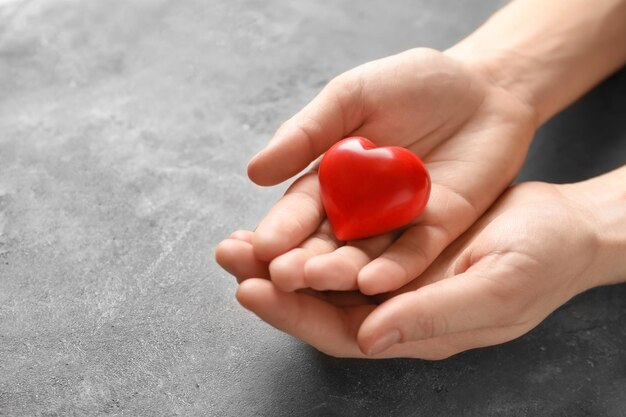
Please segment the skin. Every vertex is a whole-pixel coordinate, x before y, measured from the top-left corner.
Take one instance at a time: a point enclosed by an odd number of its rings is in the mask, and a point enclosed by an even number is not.
[[[427,209],[414,225],[399,233],[353,242],[338,242],[327,224],[321,201],[317,176],[315,170],[299,178],[259,224],[252,239],[256,257],[270,262],[271,278],[280,289],[288,291],[309,287],[319,290],[349,290],[359,288],[364,294],[376,294],[398,289],[423,272],[443,249],[475,222],[512,180],[521,166],[535,127],[534,116],[526,104],[452,58],[433,50],[417,49],[367,64],[345,73],[329,84],[313,102],[281,127],[268,147],[250,162],[249,175],[256,183],[271,184],[298,173],[335,142],[346,136],[365,136],[380,146],[393,145],[405,147],[420,156],[429,170],[433,186]],[[386,280],[378,279],[383,272]]]
[[[433,187],[425,214],[403,230],[358,241],[337,242],[324,215],[315,168],[299,177],[253,232],[237,231],[217,247],[216,261],[241,281],[237,300],[269,323],[332,355],[346,356],[442,358],[467,349],[504,342],[525,333],[571,296],[594,285],[618,282],[626,276],[622,266],[626,235],[623,231],[623,172],[595,182],[566,186],[527,184],[510,189],[498,199],[519,171],[536,128],[626,62],[626,0],[566,1],[517,0],[508,4],[471,35],[444,53],[421,48],[365,64],[333,79],[313,101],[280,127],[266,148],[249,161],[248,174],[259,185],[274,185],[300,173],[340,138],[356,135],[368,137],[380,146],[403,146],[419,155],[430,171]],[[597,201],[614,201],[601,207],[603,219],[586,209]],[[591,198],[580,198],[567,191],[572,187]],[[611,268],[601,271],[602,261]]]
[[[368,357],[373,358],[406,357],[429,359],[442,359],[466,350],[506,342],[528,332],[559,306],[575,295],[597,285],[618,282],[626,277],[626,266],[621,258],[626,248],[626,220],[622,214],[626,199],[626,171],[625,167],[601,179],[607,187],[597,187],[593,184],[557,185],[542,183],[526,183],[509,188],[478,222],[444,251],[421,276],[395,292],[373,297],[357,292],[316,291],[309,289],[284,293],[269,278],[268,263],[258,260],[254,254],[251,232],[237,232],[220,247],[218,258],[223,266],[241,281],[236,297],[242,305],[273,326],[301,339],[327,354],[340,357]],[[618,189],[611,197],[594,195],[595,188]],[[609,226],[614,232],[611,237],[603,233]]]

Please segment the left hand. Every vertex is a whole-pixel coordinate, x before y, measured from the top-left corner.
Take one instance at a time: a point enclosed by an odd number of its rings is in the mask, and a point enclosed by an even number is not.
[[[270,262],[271,280],[284,292],[309,287],[318,290],[356,290],[371,295],[397,290],[423,272],[448,245],[471,226],[510,184],[524,161],[527,149],[536,127],[535,111],[525,101],[496,83],[480,62],[469,64],[449,54],[423,48],[419,48],[365,64],[342,74],[330,82],[312,102],[281,126],[268,146],[251,160],[248,169],[249,177],[258,184],[271,185],[287,179],[304,169],[336,142],[348,136],[365,136],[379,146],[401,146],[420,156],[429,170],[432,183],[430,198],[423,215],[402,230],[356,241],[339,242],[331,232],[321,201],[319,182],[315,171],[300,177],[260,223],[253,236],[252,243],[257,258]]]
[[[478,222],[445,250],[423,274],[396,292],[371,297],[358,292],[320,292],[309,289],[292,292],[281,292],[269,278],[268,264],[255,258],[251,242],[253,233],[240,231],[235,233],[218,247],[217,258],[222,266],[242,281],[237,293],[239,302],[271,325],[292,335],[333,356],[385,358],[394,357],[410,357],[428,359],[442,359],[466,350],[506,342],[522,335],[540,323],[544,318],[574,295],[599,284],[595,279],[604,275],[598,224],[589,204],[569,185],[553,185],[542,183],[526,183],[510,188]]]

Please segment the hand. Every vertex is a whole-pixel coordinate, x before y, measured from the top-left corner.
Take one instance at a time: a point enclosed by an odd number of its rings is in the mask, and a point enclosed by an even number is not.
[[[393,145],[406,147],[421,157],[430,171],[433,187],[427,209],[417,222],[403,231],[354,242],[338,242],[330,232],[320,200],[318,180],[314,171],[298,179],[260,224],[251,239],[256,258],[270,262],[271,278],[280,289],[287,291],[308,287],[320,290],[350,290],[357,289],[366,294],[377,294],[400,288],[424,271],[445,247],[472,225],[513,179],[521,166],[535,128],[534,112],[521,100],[494,84],[478,69],[439,52],[426,49],[416,49],[360,66],[337,77],[305,108],[281,126],[268,146],[250,161],[249,177],[258,184],[267,185],[275,184],[297,174],[338,140],[351,135],[365,136],[380,146]]]
[[[623,279],[626,273],[622,259],[625,239],[612,236],[610,230],[618,230],[624,236],[623,199],[621,192],[608,204],[598,207],[586,197],[585,189],[578,186],[525,183],[509,189],[475,225],[446,249],[421,276],[394,293],[371,297],[355,292],[318,292],[309,289],[295,292],[282,292],[271,280],[248,277],[269,278],[268,263],[254,258],[251,232],[238,232],[222,244],[227,256],[221,258],[222,265],[242,281],[236,296],[241,304],[275,327],[297,337],[330,355],[344,357],[412,357],[428,359],[441,359],[469,349],[502,343],[528,332],[559,306],[579,292],[603,283],[599,278]],[[620,222],[620,227],[598,221],[598,213]],[[604,189],[623,189],[623,176]],[[609,232],[608,241],[621,243],[610,252],[603,242]]]

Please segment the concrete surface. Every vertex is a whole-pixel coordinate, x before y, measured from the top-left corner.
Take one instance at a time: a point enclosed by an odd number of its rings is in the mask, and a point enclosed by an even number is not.
[[[236,283],[213,263],[212,248],[233,229],[253,226],[282,191],[255,187],[245,178],[245,162],[265,142],[280,122],[309,100],[332,76],[359,63],[419,45],[443,48],[455,42],[505,1],[404,0],[395,2],[356,1],[148,0],[13,0],[0,3],[0,416],[122,415],[135,416],[410,416],[488,415],[626,416],[626,286],[597,289],[576,298],[523,338],[499,347],[468,352],[442,362],[397,360],[375,362],[332,359],[267,326],[238,306],[233,297]],[[621,72],[541,130],[521,179],[568,181],[584,178],[626,162],[626,74]]]

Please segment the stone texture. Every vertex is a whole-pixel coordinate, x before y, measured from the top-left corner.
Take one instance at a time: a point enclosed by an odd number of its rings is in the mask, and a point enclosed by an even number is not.
[[[203,0],[6,0],[0,1],[0,416],[119,415],[300,416],[564,415],[623,415],[626,405],[626,286],[592,290],[567,304],[525,337],[501,346],[465,353],[439,363],[414,360],[365,361],[332,359],[262,323],[237,305],[233,296],[236,283],[213,262],[213,247],[233,229],[252,228],[285,187],[261,190],[245,178],[245,163],[284,119],[301,107],[334,75],[360,63],[419,45],[446,48],[478,24],[505,1],[403,0],[398,2]],[[521,178],[572,182],[626,163],[625,73],[620,73],[540,130]]]

